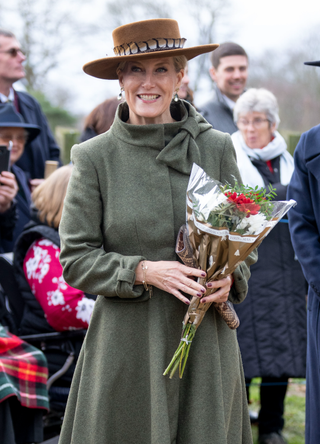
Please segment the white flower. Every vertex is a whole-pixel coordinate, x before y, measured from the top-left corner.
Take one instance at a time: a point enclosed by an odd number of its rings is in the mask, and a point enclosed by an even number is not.
[[[59,277],[54,277],[52,280],[53,283],[56,283],[59,290],[66,290],[68,288],[66,283],[62,275]]]
[[[39,245],[44,246],[48,246],[48,247],[50,246],[54,248],[54,249],[58,249],[58,246],[51,241],[47,239],[43,239],[39,241]]]
[[[60,305],[64,305],[65,303],[64,297],[62,292],[58,289],[56,290],[47,292],[48,300],[48,305],[53,305],[55,306]]]
[[[243,218],[236,228],[236,231],[241,229],[244,230],[248,230],[243,234],[248,235],[257,235],[261,233],[264,229],[267,221],[265,215],[261,213],[255,215],[251,215],[247,218]]]
[[[197,218],[200,222],[205,222],[205,218],[203,217],[202,213],[198,213]]]
[[[216,211],[220,205],[225,204],[228,200],[228,198],[223,194],[225,193],[216,192],[216,189],[215,191],[210,193],[207,195],[202,196],[202,199],[201,206],[199,206],[199,213],[200,211],[205,222],[207,220],[209,216],[212,211]]]
[[[249,224],[248,222],[248,218],[244,217],[241,221],[237,226],[235,231],[240,230],[245,230]]]
[[[44,277],[48,272],[50,267],[49,264],[51,262],[51,258],[47,250],[43,250],[43,249],[34,245],[33,246],[34,257],[29,259],[26,263],[26,268],[28,279],[32,278],[38,280],[41,284]]]
[[[75,318],[80,319],[84,322],[89,323],[92,313],[94,306],[94,300],[84,297],[80,300],[79,300],[76,308],[77,314]]]

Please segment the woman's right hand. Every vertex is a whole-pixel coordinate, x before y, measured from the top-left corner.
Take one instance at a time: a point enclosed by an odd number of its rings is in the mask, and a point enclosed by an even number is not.
[[[181,292],[201,298],[206,291],[206,288],[195,281],[194,278],[205,277],[206,273],[201,270],[186,266],[177,261],[160,261],[156,262],[150,261],[141,261],[138,265],[135,271],[136,275],[136,280],[135,284],[141,284],[145,280],[148,285],[151,285],[172,294],[186,304],[189,305],[190,301]],[[143,262],[146,269],[142,269]]]
[[[10,172],[6,171],[2,171],[0,175],[0,213],[3,213],[9,209],[13,200],[16,195],[18,191],[18,185],[14,175]]]

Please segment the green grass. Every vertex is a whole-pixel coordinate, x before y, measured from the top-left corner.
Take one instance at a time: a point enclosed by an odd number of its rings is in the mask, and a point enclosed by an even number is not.
[[[285,425],[283,430],[283,434],[289,444],[304,444],[305,442],[304,436],[305,420],[305,380],[301,379],[290,379],[290,385],[289,385],[285,401]],[[249,405],[250,410],[258,412],[259,410],[259,385],[252,385],[250,388],[250,400],[253,402]],[[257,426],[252,426],[253,440],[254,444],[258,444],[258,430]],[[259,384],[261,380],[257,378],[252,381],[253,384]]]

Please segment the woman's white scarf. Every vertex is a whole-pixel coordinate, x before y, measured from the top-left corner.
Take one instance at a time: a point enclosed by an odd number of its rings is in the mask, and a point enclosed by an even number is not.
[[[274,138],[267,146],[262,149],[252,149],[247,146],[239,130],[231,136],[236,151],[238,167],[244,184],[253,187],[257,185],[259,187],[265,187],[264,181],[257,168],[252,163],[250,159],[259,159],[265,161],[273,159],[280,156],[280,181],[282,185],[288,185],[290,181],[294,168],[294,163],[293,158],[287,150],[287,146],[285,141],[281,135],[276,131],[274,134]]]

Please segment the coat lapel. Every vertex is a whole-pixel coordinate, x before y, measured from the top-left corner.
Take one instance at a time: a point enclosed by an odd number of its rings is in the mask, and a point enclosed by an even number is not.
[[[308,143],[307,148],[305,154],[306,161],[306,165],[309,171],[313,174],[315,178],[319,178],[320,164],[320,154],[319,150],[320,142],[320,132],[318,131],[313,131],[308,133]]]

